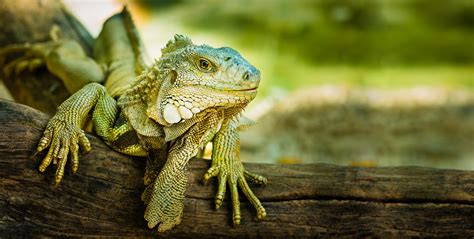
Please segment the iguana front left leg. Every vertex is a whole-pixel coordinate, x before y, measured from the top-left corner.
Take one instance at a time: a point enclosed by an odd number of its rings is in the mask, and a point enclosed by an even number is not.
[[[264,185],[268,182],[265,177],[252,173],[245,170],[240,160],[240,147],[239,130],[248,127],[246,124],[242,124],[235,120],[230,120],[216,135],[213,142],[212,165],[208,170],[204,176],[205,184],[211,177],[218,176],[218,190],[215,201],[216,210],[221,207],[226,190],[227,183],[230,188],[231,197],[233,208],[233,221],[234,225],[239,225],[241,220],[240,207],[238,188],[240,188],[246,197],[257,210],[257,220],[263,220],[266,216],[266,212],[259,199],[254,194],[248,185],[247,180],[259,185]]]
[[[118,140],[130,130],[129,126],[125,124],[114,126],[114,123],[118,116],[118,109],[116,101],[108,95],[104,86],[96,83],[90,83],[74,94],[59,106],[57,112],[49,121],[37,148],[36,152],[41,152],[49,146],[49,150],[38,169],[43,173],[52,162],[58,164],[56,172],[55,184],[59,184],[64,174],[64,169],[69,156],[71,159],[72,172],[75,173],[78,168],[78,156],[79,144],[86,153],[92,148],[82,128],[90,112],[93,111],[92,117],[92,121],[98,135],[102,137],[104,141],[117,151],[132,155],[144,156],[147,153],[141,147],[133,146],[125,148],[114,148],[114,142]]]

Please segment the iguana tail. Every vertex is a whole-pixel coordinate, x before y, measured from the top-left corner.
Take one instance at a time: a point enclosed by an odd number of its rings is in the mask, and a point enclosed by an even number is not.
[[[108,75],[104,84],[109,94],[114,97],[122,94],[136,78],[146,67],[148,61],[148,57],[143,44],[133,21],[127,7],[124,7],[123,11],[112,16],[104,24],[102,30],[95,42],[93,49],[93,57],[104,69]]]

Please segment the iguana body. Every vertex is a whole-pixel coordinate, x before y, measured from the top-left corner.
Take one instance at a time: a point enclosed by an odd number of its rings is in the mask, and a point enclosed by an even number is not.
[[[209,142],[213,142],[212,165],[204,176],[205,181],[217,175],[219,183],[216,199],[216,209],[221,206],[228,182],[233,204],[233,224],[240,224],[240,212],[238,194],[239,187],[257,210],[257,218],[264,219],[266,212],[258,199],[251,191],[246,180],[259,184],[266,184],[266,178],[245,171],[239,157],[239,130],[246,128],[250,122],[238,115],[255,96],[260,76],[259,71],[239,55],[236,51],[229,48],[213,48],[206,45],[194,45],[189,38],[177,35],[162,50],[162,57],[147,67],[143,46],[126,9],[122,13],[111,17],[105,24],[93,47],[93,58],[89,58],[75,42],[61,40],[21,47],[13,46],[3,50],[3,55],[13,51],[24,51],[26,56],[14,61],[5,69],[20,71],[26,68],[33,69],[43,64],[54,74],[62,79],[68,90],[75,93],[58,107],[57,113],[51,118],[38,145],[37,152],[49,149],[39,168],[42,173],[52,162],[57,164],[56,185],[62,180],[66,163],[70,157],[73,172],[77,172],[79,144],[86,152],[92,149],[82,129],[91,114],[95,132],[113,149],[127,155],[146,156],[160,151],[162,157],[152,157],[147,164],[144,180],[146,187],[141,199],[146,203],[145,218],[150,229],[158,225],[158,231],[166,231],[181,222],[187,178],[186,164]],[[162,163],[159,158],[166,158]]]

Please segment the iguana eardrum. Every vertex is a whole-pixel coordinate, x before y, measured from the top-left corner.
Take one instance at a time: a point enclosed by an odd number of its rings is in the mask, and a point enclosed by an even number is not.
[[[213,142],[212,165],[204,176],[204,182],[217,175],[218,181],[218,190],[215,201],[216,208],[221,207],[228,183],[233,207],[233,221],[235,225],[241,223],[238,188],[243,192],[257,210],[257,219],[263,219],[266,215],[265,209],[249,187],[247,181],[261,185],[266,184],[267,178],[246,171],[239,158],[239,131],[251,126],[251,121],[240,115],[244,108],[256,95],[261,73],[236,51],[228,47],[215,48],[205,45],[195,45],[186,36],[176,35],[162,50],[162,57],[149,66],[145,63],[147,58],[143,45],[126,8],[122,12],[111,17],[104,24],[102,31],[94,44],[92,57],[87,56],[75,41],[56,39],[51,42],[10,46],[0,51],[0,59],[13,52],[23,53],[22,57],[15,59],[3,68],[8,72],[20,72],[26,69],[33,70],[44,64],[50,72],[60,77],[69,91],[74,94],[59,106],[56,113],[48,123],[36,151],[40,152],[49,148],[38,169],[43,173],[52,162],[57,165],[55,183],[59,184],[64,174],[66,163],[69,159],[73,174],[78,170],[79,146],[86,152],[92,150],[83,130],[84,124],[91,118],[95,133],[116,151],[133,156],[149,156],[144,181],[146,188],[141,197],[147,206],[144,215],[150,229],[158,225],[158,231],[165,231],[179,224],[182,217],[187,179],[187,162],[209,142]]]

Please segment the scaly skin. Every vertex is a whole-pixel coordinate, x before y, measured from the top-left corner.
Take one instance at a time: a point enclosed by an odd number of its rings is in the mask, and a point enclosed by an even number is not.
[[[5,69],[20,72],[35,61],[44,63],[52,73],[60,77],[72,92],[80,84],[85,85],[62,104],[49,122],[38,145],[37,153],[50,147],[40,166],[41,173],[53,162],[57,164],[55,183],[59,184],[63,176],[66,163],[69,157],[73,172],[77,172],[79,163],[78,157],[79,145],[86,152],[92,149],[82,129],[91,112],[95,132],[113,149],[124,154],[149,157],[143,183],[147,186],[141,198],[147,205],[144,216],[150,229],[157,226],[160,232],[168,230],[181,222],[187,181],[187,162],[209,143],[213,142],[212,165],[204,176],[205,182],[217,175],[219,185],[215,203],[218,209],[222,204],[227,185],[230,189],[233,208],[233,221],[236,226],[241,222],[238,189],[239,187],[256,209],[258,219],[265,219],[266,213],[261,203],[248,186],[247,180],[260,185],[266,184],[266,178],[246,171],[240,161],[240,144],[238,131],[248,128],[251,122],[239,114],[255,96],[261,73],[232,48],[215,48],[205,45],[194,45],[188,37],[177,35],[162,50],[162,57],[147,67],[142,45],[126,9],[122,13],[112,17],[107,21],[94,47],[94,58],[87,57],[80,48],[70,46],[72,42],[58,40],[48,43],[41,43],[30,46],[13,46],[2,51],[0,58],[13,51],[24,51],[26,56],[9,64]],[[105,87],[95,82],[102,82],[105,78]],[[80,81],[73,82],[79,77]]]
[[[242,124],[234,119],[227,122],[227,125],[223,125],[223,129],[215,135],[214,141],[212,166],[209,169],[204,176],[205,183],[212,177],[218,176],[219,185],[215,203],[217,210],[222,204],[226,189],[226,183],[228,183],[230,188],[233,207],[233,223],[236,225],[240,224],[240,211],[237,188],[240,187],[245,195],[257,210],[257,218],[262,221],[265,217],[266,213],[258,198],[253,193],[249,187],[246,180],[249,180],[255,184],[264,185],[267,183],[267,179],[259,175],[253,174],[245,170],[240,160],[240,143],[238,131],[242,129]]]

